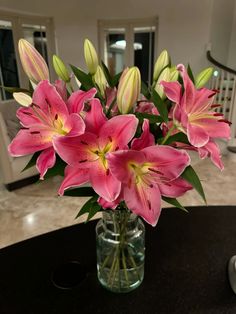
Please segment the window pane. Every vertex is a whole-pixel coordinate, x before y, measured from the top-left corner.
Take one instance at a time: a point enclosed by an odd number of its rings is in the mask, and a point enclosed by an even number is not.
[[[118,29],[106,29],[105,32],[106,36],[105,37],[105,48],[104,46],[105,52],[104,50],[105,63],[110,71],[111,75],[114,75],[124,70],[125,64],[125,50],[126,46],[125,37],[125,29],[121,28],[122,29],[116,28]]]
[[[23,28],[24,38],[32,44],[44,58],[48,65],[47,45],[46,31],[46,27],[41,25],[23,24],[22,26]]]
[[[0,20],[0,85],[11,87],[19,87],[19,82],[17,68],[15,51],[13,39],[12,27],[11,22],[7,21]],[[0,91],[2,101],[3,100],[12,99],[12,95],[1,88]]]
[[[153,71],[154,51],[155,27],[140,27],[138,28],[134,28],[134,65],[138,67],[139,68],[141,72],[142,80],[146,82],[151,83],[152,75]]]

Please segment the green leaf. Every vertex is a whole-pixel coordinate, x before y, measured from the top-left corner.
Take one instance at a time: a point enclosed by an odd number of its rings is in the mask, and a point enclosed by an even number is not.
[[[79,217],[84,214],[89,212],[91,208],[94,203],[97,203],[98,195],[96,195],[91,198],[84,204],[75,218],[75,219]]]
[[[166,145],[169,144],[173,143],[174,142],[179,142],[187,144],[190,144],[188,140],[187,135],[181,132],[178,133],[173,135],[168,138],[165,143]]]
[[[110,87],[114,87],[113,86],[112,78],[109,71],[107,67],[104,63],[105,62],[101,61],[101,65],[105,76],[108,83]]]
[[[21,92],[29,94],[31,94],[29,90],[21,88],[15,87],[8,87],[1,85],[0,86],[0,87],[4,89],[8,92],[13,94],[13,93],[17,92]]]
[[[194,170],[191,166],[188,166],[181,175],[181,177],[191,184],[193,186],[203,199],[206,204],[206,198],[204,193],[203,188],[199,179],[198,176]]]
[[[46,179],[59,175],[60,176],[64,176],[64,170],[66,166],[66,164],[57,154],[56,158],[56,162],[53,168],[48,169],[48,170],[44,177]]]
[[[190,78],[195,85],[195,81],[194,77],[193,72],[189,64],[188,64],[187,68],[187,72]]]
[[[37,159],[41,152],[42,151],[34,153],[32,157],[24,168],[21,172],[23,172],[28,169],[36,165],[36,163]]]
[[[146,84],[142,81],[141,82],[141,92],[148,100],[150,97],[150,93],[148,88]]]
[[[88,213],[88,216],[86,222],[88,222],[97,212],[101,210],[102,207],[97,203],[93,203]]]
[[[135,115],[139,120],[142,123],[144,119],[148,119],[150,123],[150,124],[163,122],[163,119],[159,116],[146,113],[144,113],[136,112]]]
[[[112,83],[111,87],[114,87],[118,85],[120,78],[123,72],[121,72],[117,74],[113,77],[112,82]]]
[[[78,187],[80,188],[76,188],[70,189],[65,191],[64,195],[69,196],[75,197],[82,196],[83,197],[88,196],[92,196],[96,195],[96,194],[92,187]]]
[[[166,202],[184,211],[188,213],[188,210],[181,205],[176,198],[171,198],[163,196],[162,195],[162,199]]]
[[[87,74],[80,69],[72,65],[70,65],[74,74],[79,81],[80,81],[82,85],[85,89],[86,90],[88,90],[94,87],[94,84],[92,79],[90,75],[88,74]]]
[[[151,99],[156,107],[160,115],[166,123],[167,121],[168,123],[168,112],[166,104],[164,102],[155,90],[154,89],[152,93],[152,97]]]

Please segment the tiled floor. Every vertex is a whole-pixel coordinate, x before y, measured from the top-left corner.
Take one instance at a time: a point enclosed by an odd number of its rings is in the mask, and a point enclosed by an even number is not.
[[[60,182],[60,178],[55,178],[50,180],[23,188],[13,192],[9,192],[0,184],[0,248],[33,236],[76,223],[79,221],[74,219],[80,207],[88,198],[84,197],[82,198],[58,197],[56,192]],[[208,203],[208,205],[236,205],[236,154],[227,154],[223,158],[226,169],[222,172],[213,165],[210,160],[199,161],[194,167],[200,178],[204,187]],[[203,203],[196,191],[190,191],[180,199],[181,203],[186,206],[202,205]],[[163,207],[168,207],[169,205],[163,203]]]

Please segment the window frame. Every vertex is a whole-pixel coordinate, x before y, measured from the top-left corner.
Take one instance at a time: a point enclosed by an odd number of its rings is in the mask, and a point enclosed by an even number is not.
[[[50,76],[53,81],[56,77],[53,69],[52,60],[53,55],[56,51],[54,22],[52,17],[35,16],[33,15],[20,14],[13,12],[9,12],[0,10],[0,20],[9,21],[12,25],[12,32],[16,58],[18,75],[19,83],[20,87],[24,88],[28,88],[28,79],[23,70],[20,59],[18,49],[18,43],[19,39],[24,38],[23,28],[22,26],[23,24],[42,25],[46,27],[47,48],[47,52],[49,64],[49,68]],[[4,100],[0,99],[1,102],[6,102],[10,100]]]
[[[104,48],[105,29],[114,28],[124,28],[125,30],[126,49],[125,50],[125,66],[129,67],[134,65],[134,52],[133,48],[134,40],[134,28],[143,27],[155,27],[154,44],[154,57],[157,53],[158,39],[158,17],[152,17],[154,18],[136,19],[132,19],[110,20],[98,20],[98,49],[101,59],[105,61],[104,57],[105,47]]]

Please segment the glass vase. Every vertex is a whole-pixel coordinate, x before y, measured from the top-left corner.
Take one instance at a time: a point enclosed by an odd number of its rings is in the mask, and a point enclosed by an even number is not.
[[[128,292],[138,287],[142,283],[144,276],[145,243],[145,228],[141,219],[126,209],[121,209],[117,210],[104,210],[102,219],[97,224],[96,229],[97,251],[97,267],[98,279],[102,286],[111,291],[120,293],[121,292]]]

